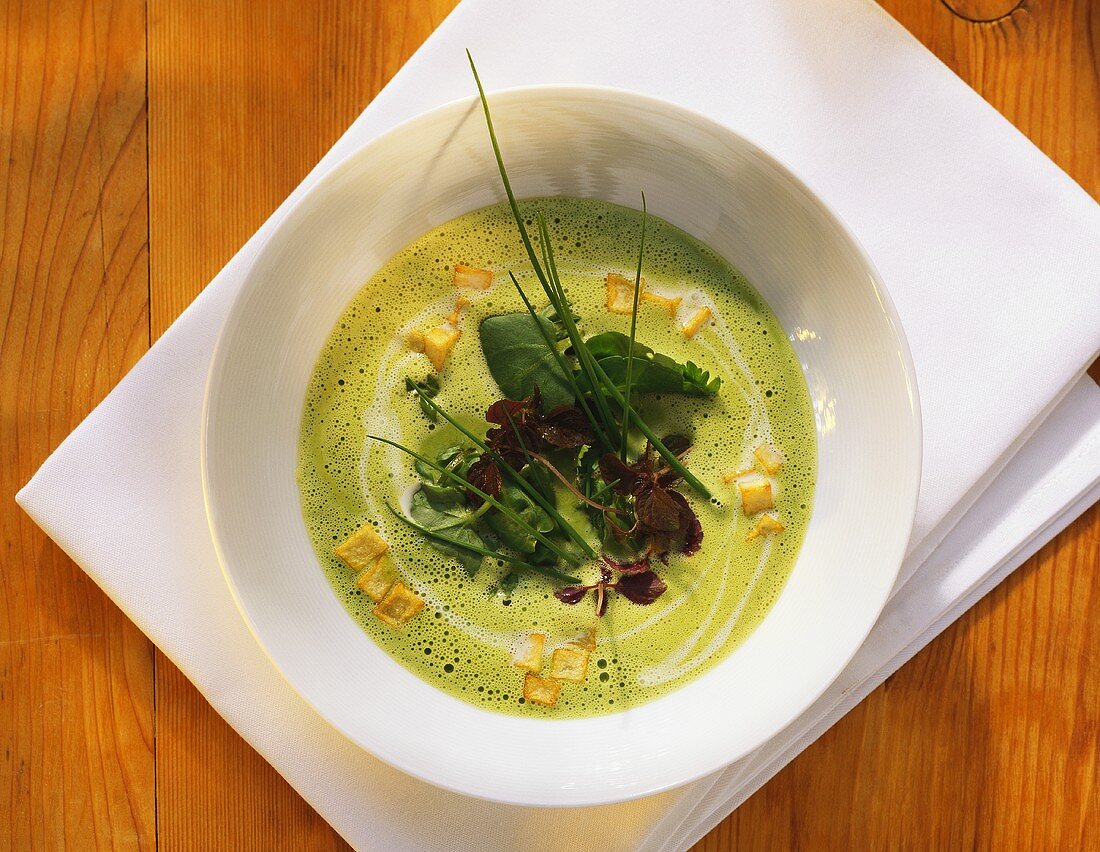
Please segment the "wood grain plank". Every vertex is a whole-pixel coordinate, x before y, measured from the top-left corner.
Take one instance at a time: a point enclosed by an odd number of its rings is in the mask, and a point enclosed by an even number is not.
[[[364,2],[357,0],[304,4],[291,0],[256,3],[240,0],[198,5],[182,0],[150,0],[149,11],[150,183],[153,335],[158,336],[304,176],[454,5],[453,0]],[[345,846],[338,836],[211,708],[180,672],[159,653],[156,661],[158,734],[159,841],[161,850],[228,848],[239,850],[328,850]]]
[[[0,798],[0,848],[48,848],[151,849],[155,844],[151,644],[17,507],[10,496],[148,347],[144,5],[141,1],[44,3],[0,3],[0,104],[0,436],[0,532],[3,542],[4,594],[0,603],[0,735],[3,746]]]

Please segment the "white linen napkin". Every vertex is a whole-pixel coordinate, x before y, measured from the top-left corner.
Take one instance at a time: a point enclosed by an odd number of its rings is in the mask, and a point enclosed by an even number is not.
[[[1093,500],[1100,483],[1100,394],[1088,379],[1073,383],[1100,344],[1100,207],[877,7],[864,0],[710,0],[685,8],[670,3],[466,0],[416,54],[289,198],[110,395],[60,447],[18,496],[22,505],[194,682],[218,711],[355,847],[392,849],[586,848],[597,837],[602,848],[676,849],[696,839]],[[198,469],[199,420],[209,355],[225,313],[256,251],[293,200],[345,155],[398,122],[472,90],[463,49],[471,47],[489,90],[530,82],[579,82],[615,85],[667,98],[714,116],[778,155],[846,220],[877,264],[900,313],[916,362],[925,426],[924,481],[911,550],[896,595],[863,649],[825,697],[787,730],[738,764],[686,788],[632,803],[573,811],[525,809],[477,801],[433,788],[384,765],[328,727],[277,674],[240,619],[219,570],[207,529]]]

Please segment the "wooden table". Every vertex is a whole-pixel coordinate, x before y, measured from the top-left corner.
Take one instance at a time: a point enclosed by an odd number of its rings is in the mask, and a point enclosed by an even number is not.
[[[11,495],[133,364],[296,184],[453,6],[453,0],[60,0],[3,0],[0,150],[0,473],[3,585],[0,626],[0,848],[309,850],[342,848],[340,839],[205,702],[196,690],[14,504]],[[908,664],[705,839],[700,849],[1100,848],[1100,626],[1100,511],[1094,507]],[[887,0],[887,9],[1089,191],[1100,196],[1100,8],[1094,0]]]

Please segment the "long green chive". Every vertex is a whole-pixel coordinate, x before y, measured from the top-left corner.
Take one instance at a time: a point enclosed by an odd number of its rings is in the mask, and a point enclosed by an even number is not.
[[[625,406],[622,422],[622,434],[620,446],[620,456],[622,461],[626,463],[629,424],[630,420],[632,375],[636,334],[637,316],[639,304],[640,287],[642,263],[644,251],[647,214],[647,206],[644,192],[642,192],[642,221],[639,254],[633,293],[633,303],[629,339],[624,390]]]
[[[523,218],[509,181],[491,117],[486,95],[471,54],[467,48],[467,54],[472,72],[478,89],[494,154],[511,209],[518,226],[523,244],[537,276],[545,288],[547,284],[546,276],[537,259],[534,248],[523,222]]]
[[[594,416],[575,377],[571,368],[560,351],[541,321],[539,316],[513,273],[508,273],[527,310],[532,317],[549,350],[552,352],[559,367],[566,376],[573,390],[577,401],[588,420],[596,430],[597,436],[604,444],[608,444],[601,425]]]
[[[512,566],[542,574],[560,581],[579,585],[579,579],[548,566],[542,566],[527,562],[516,557],[481,547],[471,543],[440,534],[435,530],[431,530],[418,524],[396,509],[385,501],[386,508],[402,521],[413,529],[427,537],[470,552],[491,558],[498,559]]]
[[[617,435],[614,418],[604,396],[596,392],[597,386],[597,377],[594,370],[595,360],[588,351],[573,318],[571,306],[560,282],[548,229],[544,217],[541,212],[537,215],[540,238],[545,254],[550,283],[548,290],[552,290],[562,308],[557,310],[576,353],[578,361],[590,384],[595,402],[609,435]]]
[[[493,124],[487,98],[470,51],[466,52],[479,93],[494,154],[510,206],[520,232],[521,238],[535,273],[563,322],[580,363],[590,362],[594,376],[589,376],[591,390],[599,405],[601,399],[595,378],[626,412],[625,402],[620,391],[616,388],[597,362],[591,358],[582,340],[574,339],[576,329],[571,310],[562,311],[557,303],[557,293],[540,265],[532,243],[524,225],[523,218],[510,184]],[[629,416],[666,462],[702,495],[709,498],[711,493],[697,478],[686,469],[634,410],[630,408]]]
[[[571,344],[579,354],[583,342],[579,339],[568,303],[563,306],[546,270],[540,264],[510,183],[493,123],[486,95],[470,51],[466,50],[469,62],[479,93],[494,154],[505,191],[526,252],[538,279],[569,335]],[[614,422],[605,403],[596,392],[595,377],[582,357],[578,357],[597,401],[601,416],[605,418],[604,429],[607,438],[614,434]],[[548,240],[543,246],[549,251]]]
[[[590,558],[595,558],[595,552],[580,533],[565,520],[556,509],[534,486],[529,483],[505,460],[501,454],[491,448],[447,412],[432,399],[428,397],[414,386],[413,390],[417,393],[421,401],[429,406],[432,411],[442,417],[475,444],[483,452],[488,453],[498,465],[502,466],[506,472],[526,494],[554,519],[566,535],[582,548]]]
[[[502,513],[529,535],[546,546],[560,558],[573,564],[581,564],[579,559],[561,548],[554,542],[525,521],[518,513],[475,486],[464,477],[428,459],[424,456],[398,443],[378,436],[368,435],[369,438],[394,447],[438,471],[450,479],[460,483]]]

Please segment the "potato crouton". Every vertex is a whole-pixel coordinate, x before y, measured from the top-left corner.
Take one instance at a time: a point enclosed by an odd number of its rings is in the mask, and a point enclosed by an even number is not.
[[[689,338],[693,337],[699,330],[711,317],[711,310],[709,306],[703,306],[682,326],[682,330],[685,336]]]
[[[424,351],[438,373],[442,370],[445,361],[453,347],[460,337],[460,332],[456,329],[445,324],[432,329],[424,335]]]
[[[764,444],[754,449],[754,455],[761,466],[768,474],[773,474],[778,471],[785,461],[783,455],[774,447],[768,444]]]
[[[554,650],[551,661],[551,677],[559,680],[580,683],[585,679],[590,652],[582,648],[565,647]]]
[[[526,700],[532,703],[550,707],[556,705],[561,686],[559,682],[550,678],[543,678],[529,671],[525,676],[523,687],[523,695]]]
[[[763,514],[745,538],[746,542],[751,541],[758,537],[774,533],[780,533],[785,529],[782,523],[772,516],[773,515]]]
[[[774,500],[772,484],[770,480],[758,474],[754,474],[743,478],[737,481],[737,486],[740,493],[744,514],[750,516],[774,508]]]
[[[388,545],[369,523],[362,526],[343,543],[334,549],[334,554],[350,568],[356,571],[361,571],[373,566],[378,559],[388,550]]]
[[[628,315],[633,313],[634,282],[614,273],[608,273],[606,277],[607,293],[606,305],[608,310],[614,313]],[[645,286],[644,278],[639,283],[639,293],[644,292]]]
[[[381,620],[395,627],[399,627],[419,613],[424,607],[424,600],[407,588],[402,582],[398,581],[393,586],[387,595],[373,610],[373,614]]]
[[[516,667],[532,672],[537,673],[541,671],[543,663],[543,652],[545,640],[545,634],[531,634],[523,639],[513,656],[513,660]]]
[[[486,290],[492,285],[493,271],[471,267],[461,264],[456,264],[454,268],[453,282],[456,287],[480,290]]]
[[[356,580],[357,586],[369,597],[376,602],[381,601],[397,579],[397,571],[392,561],[384,555],[379,557],[373,566],[363,571]]]

